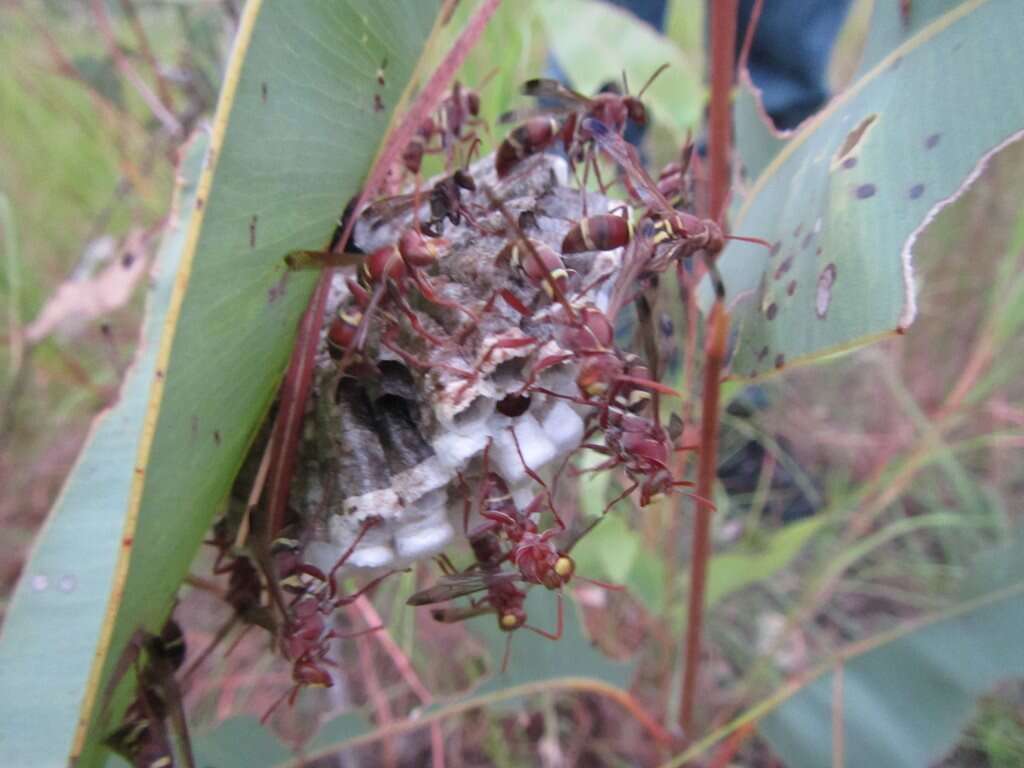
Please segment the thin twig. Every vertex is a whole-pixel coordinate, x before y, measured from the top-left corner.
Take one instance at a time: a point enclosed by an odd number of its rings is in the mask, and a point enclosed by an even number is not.
[[[124,14],[128,19],[136,38],[141,55],[151,69],[156,83],[157,93],[161,103],[169,110],[173,110],[173,104],[171,92],[167,82],[160,70],[151,46],[134,4],[133,0],[120,0],[120,4]]]
[[[91,0],[92,11],[101,35],[104,39],[115,65],[124,78],[128,80],[156,118],[171,136],[183,137],[184,130],[179,120],[157,97],[139,74],[135,70],[131,63],[121,50],[110,23],[103,0]]]

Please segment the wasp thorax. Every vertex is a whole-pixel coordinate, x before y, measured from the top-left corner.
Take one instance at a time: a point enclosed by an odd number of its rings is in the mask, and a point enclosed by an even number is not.
[[[397,281],[403,279],[406,273],[405,265],[397,246],[392,245],[381,248],[368,255],[363,263],[360,273],[360,278],[364,285],[375,285],[384,279],[389,279]]]
[[[410,229],[403,233],[398,245],[402,258],[413,267],[425,268],[434,265],[440,256],[440,250],[435,242],[430,241],[414,229]]]

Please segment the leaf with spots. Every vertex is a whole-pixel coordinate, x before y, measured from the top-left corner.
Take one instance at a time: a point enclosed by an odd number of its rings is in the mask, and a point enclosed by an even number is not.
[[[52,735],[46,750],[63,752],[59,758],[5,761],[9,764],[66,764],[68,754],[81,754],[80,766],[94,765],[102,757],[97,747],[105,719],[107,728],[126,703],[120,693],[104,714],[101,700],[125,646],[136,628],[160,628],[213,516],[228,498],[233,480],[277,390],[317,274],[287,272],[282,256],[292,249],[320,249],[328,243],[342,209],[361,184],[388,129],[394,109],[407,94],[428,37],[437,25],[440,0],[310,0],[300,3],[249,1],[241,17],[224,82],[172,291],[156,347],[156,364],[143,388],[146,405],[123,428],[134,433],[136,449],[84,457],[103,471],[78,478],[107,543],[100,564],[70,549],[63,552],[84,570],[102,570],[106,595],[93,609],[90,632],[54,629],[65,644],[42,640],[42,647],[73,648],[80,667],[74,676],[43,691],[66,690],[70,708],[59,719],[48,711],[36,721]]]
[[[198,179],[209,140],[201,134],[185,149],[172,216],[153,266],[154,276],[137,358],[122,388],[117,404],[98,418],[36,544],[7,611],[0,641],[0,689],[19,694],[0,697],[0,719],[5,725],[5,737],[0,740],[0,766],[66,765],[89,671],[101,633],[119,551],[123,548],[124,515],[115,513],[126,508],[132,479],[131,469],[139,445],[139,430],[157,366],[157,349],[194,204]]]
[[[916,237],[938,211],[961,194],[993,154],[1024,133],[1024,93],[1006,73],[1024,65],[1024,50],[1017,43],[1024,34],[1024,17],[1014,0],[966,0],[934,16],[816,116],[802,126],[761,173],[732,223],[732,231],[772,242],[771,250],[733,240],[719,261],[733,309],[736,336],[730,375],[747,379],[864,344],[907,329],[916,315],[916,290],[911,254]]]

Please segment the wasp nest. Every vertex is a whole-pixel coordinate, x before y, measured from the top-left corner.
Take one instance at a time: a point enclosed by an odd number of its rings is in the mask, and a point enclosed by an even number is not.
[[[401,213],[398,199],[373,204],[355,225],[354,242],[367,255],[396,244],[413,226],[414,212],[429,232],[441,235],[436,261],[382,285],[369,317],[362,354],[351,358],[342,372],[324,333],[291,502],[307,524],[306,560],[328,568],[360,533],[364,534],[346,565],[365,568],[396,567],[439,553],[462,528],[465,489],[479,469],[487,446],[489,466],[506,480],[519,504],[524,504],[537,492],[525,469],[553,471],[580,443],[585,429],[575,381],[581,361],[559,341],[566,303],[605,310],[612,277],[620,266],[621,251],[560,255],[560,265],[541,278],[508,253],[523,235],[559,253],[563,237],[584,214],[582,192],[567,186],[565,162],[545,154],[528,161],[520,173],[498,182],[492,157],[483,159],[465,173],[471,180],[440,201],[428,182],[419,211],[409,202]],[[333,283],[326,326],[341,313],[349,318],[359,307],[350,285],[351,275],[337,275]],[[591,193],[586,198],[587,214],[607,212],[612,201]],[[375,290],[371,276],[361,303]],[[445,213],[450,224],[440,233]],[[551,287],[556,277],[563,290]]]

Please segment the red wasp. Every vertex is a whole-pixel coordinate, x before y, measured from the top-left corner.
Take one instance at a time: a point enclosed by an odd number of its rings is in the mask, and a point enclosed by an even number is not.
[[[562,255],[592,251],[605,251],[623,247],[633,240],[634,228],[631,222],[623,215],[609,213],[586,217],[577,222],[564,237],[561,247]]]
[[[508,558],[497,531],[484,527],[471,533],[469,539],[476,561],[464,571],[458,572],[446,558],[438,558],[445,575],[437,585],[416,593],[408,599],[407,604],[415,606],[442,603],[486,591],[483,597],[472,599],[468,606],[447,606],[433,609],[430,614],[438,622],[453,623],[489,613],[495,613],[500,631],[510,633],[524,628],[552,640],[560,639],[563,629],[563,610],[560,594],[558,598],[558,617],[556,630],[552,632],[527,624],[525,605],[526,592],[516,585],[523,579],[517,571],[500,571],[501,564]],[[509,634],[501,669],[507,668],[511,646],[511,634]]]
[[[725,235],[718,223],[711,219],[702,219],[692,214],[674,209],[640,162],[636,149],[605,124],[592,118],[585,118],[581,126],[611,158],[626,172],[630,193],[648,206],[645,225],[641,232],[653,248],[665,242],[673,245],[663,259],[654,260],[654,253],[647,259],[636,259],[624,272],[619,285],[631,286],[640,273],[647,271],[659,271],[673,259],[684,259],[702,250],[706,255],[706,262],[718,297],[724,298],[724,285],[715,265],[715,257],[721,252],[727,239],[740,240],[770,247],[764,239]],[[622,306],[622,296],[612,300],[613,307]]]
[[[551,503],[551,495],[541,477],[527,465],[514,429],[509,427],[518,456],[528,476],[544,488],[522,511],[517,507],[506,481],[498,474],[488,469],[490,442],[486,445],[483,456],[484,477],[479,486],[477,501],[480,516],[486,521],[477,530],[492,529],[501,534],[511,545],[508,556],[525,581],[541,585],[552,590],[561,589],[570,581],[575,571],[575,564],[567,554],[558,550],[552,541],[554,536],[565,530],[565,524]],[[545,506],[551,511],[557,527],[541,532],[534,518]],[[467,507],[464,512],[464,527],[468,525],[469,509],[467,496]]]
[[[476,183],[472,175],[464,169],[459,169],[435,182],[426,196],[430,206],[431,217],[427,222],[418,224],[416,227],[432,237],[440,234],[445,218],[457,227],[464,216],[471,225],[476,226],[476,222],[463,199],[463,192],[476,192]],[[409,193],[383,198],[368,206],[364,215],[369,219],[378,221],[372,226],[377,227],[412,209],[418,209],[420,202],[424,200],[424,195],[419,189]]]
[[[525,242],[521,243],[518,239],[506,245],[497,256],[497,263],[508,263],[513,269],[517,269],[534,285],[543,289],[550,299],[555,299],[560,295],[564,296],[568,290],[569,273],[561,257],[551,248],[541,241],[523,238]]]
[[[414,175],[419,173],[424,155],[447,151],[449,168],[452,162],[455,147],[460,144],[468,144],[471,148],[479,139],[476,128],[483,127],[486,132],[490,129],[480,115],[481,104],[479,90],[469,89],[456,80],[440,104],[434,116],[427,117],[403,152],[402,159],[404,167]],[[492,70],[477,88],[482,89],[498,70]],[[441,147],[432,147],[431,143],[436,135]]]
[[[654,72],[636,96],[630,96],[624,74],[625,94],[609,91],[589,97],[568,88],[555,80],[543,78],[531,79],[522,85],[522,94],[555,101],[557,106],[543,111],[569,113],[561,127],[555,122],[547,127],[535,121],[554,118],[534,118],[521,126],[519,130],[528,125],[534,125],[528,136],[509,134],[517,140],[506,152],[507,160],[498,170],[499,177],[508,173],[517,162],[548,147],[560,138],[571,161],[578,162],[586,161],[583,185],[590,165],[593,164],[597,174],[596,159],[590,150],[592,135],[583,123],[584,118],[596,119],[621,135],[629,120],[641,126],[647,123],[647,111],[641,99],[649,86],[669,66],[665,63]],[[513,118],[510,114],[503,116],[503,121]],[[513,152],[516,142],[520,151]],[[503,154],[499,148],[499,160]]]
[[[185,659],[186,649],[182,630],[173,618],[169,618],[158,636],[141,629],[134,633],[124,654],[117,664],[104,694],[103,710],[107,707],[118,683],[131,665],[135,667],[138,686],[137,695],[129,706],[120,725],[103,740],[105,744],[138,768],[154,768],[158,766],[173,766],[174,762],[169,729],[166,722],[169,718],[178,737],[179,752],[188,768],[194,768],[195,764],[182,703],[182,693],[175,676]],[[146,661],[140,664],[142,655]]]
[[[634,399],[643,397],[645,392],[657,392],[677,397],[682,396],[676,390],[653,379],[646,367],[639,364],[633,356],[625,355],[614,347],[614,329],[608,316],[591,303],[577,306],[574,318],[567,318],[563,315],[554,315],[558,323],[555,337],[566,352],[542,357],[531,365],[520,394],[533,390],[552,396],[571,400],[583,405],[603,405],[604,401],[623,394]],[[581,360],[576,380],[581,399],[548,390],[534,385],[543,371],[561,364]]]
[[[478,319],[476,314],[461,303],[442,297],[425,273],[425,269],[436,264],[445,241],[432,242],[413,228],[403,233],[397,244],[383,247],[367,255],[360,269],[357,282],[349,279],[348,286],[357,306],[341,306],[328,329],[328,342],[333,354],[341,357],[343,366],[362,352],[369,328],[369,318],[386,297],[386,305],[395,307],[406,317],[413,331],[433,346],[443,346],[447,341],[428,331],[407,301],[410,281],[424,299],[430,303],[464,313],[474,322]]]
[[[568,148],[572,133],[566,134],[564,129],[554,117],[546,116],[536,116],[527,120],[509,133],[498,148],[495,158],[495,169],[499,180],[507,177],[516,166],[527,158],[544,150],[561,138]]]
[[[378,519],[369,519],[362,527],[356,537],[327,574],[315,566],[301,562],[297,557],[278,557],[278,563],[286,564],[287,570],[279,575],[285,589],[300,592],[289,608],[278,640],[283,656],[292,663],[293,686],[274,702],[262,716],[261,722],[265,722],[279,705],[286,699],[291,707],[302,687],[331,687],[334,682],[325,666],[337,666],[328,656],[332,639],[347,639],[378,630],[381,627],[370,627],[351,633],[340,633],[328,627],[325,617],[330,615],[338,608],[352,603],[395,571],[390,571],[373,579],[353,594],[339,595],[336,581],[337,573],[349,558],[369,529],[378,523]]]
[[[693,486],[691,482],[674,480],[669,464],[673,451],[690,450],[692,446],[675,447],[682,430],[682,423],[675,416],[667,430],[655,421],[637,414],[617,403],[604,409],[599,416],[599,423],[605,434],[605,445],[585,442],[581,446],[610,457],[606,462],[587,471],[601,471],[621,466],[633,483],[607,506],[607,510],[639,488],[641,508],[656,502],[676,488]]]

